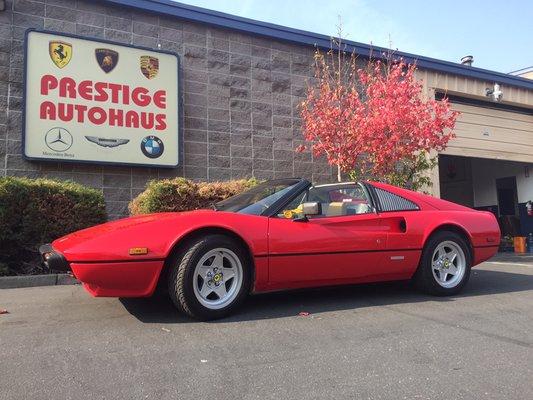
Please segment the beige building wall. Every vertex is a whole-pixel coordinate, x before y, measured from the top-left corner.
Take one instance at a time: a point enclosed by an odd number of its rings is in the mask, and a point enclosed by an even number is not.
[[[423,93],[426,98],[434,98],[436,92],[443,92],[453,95],[486,101],[485,88],[492,88],[495,82],[491,82],[473,79],[426,70],[418,70],[416,74],[423,84]],[[473,140],[465,128],[468,123],[482,125],[489,117],[493,119],[509,117],[503,112],[494,110],[493,115],[483,116],[481,112],[477,117],[471,114],[459,118],[456,133],[458,137],[450,142],[449,148],[442,153],[475,157],[479,157],[484,155],[488,158],[497,158],[497,149],[493,148],[494,144],[487,141],[485,146],[482,140],[478,140],[479,151],[470,151],[465,149],[465,143],[471,144]],[[513,140],[521,140],[516,137],[526,134],[525,141],[533,145],[533,117],[519,116],[522,121],[518,122],[508,119],[508,125],[496,127],[496,131],[503,137],[510,133],[513,126],[520,124],[523,132],[509,135],[510,142],[506,147],[514,149]],[[533,109],[533,91],[505,85],[500,85],[503,95],[502,103],[522,107]],[[431,174],[433,186],[427,190],[435,196],[440,196],[439,172],[438,165]],[[473,109],[463,106],[459,111],[472,113]],[[490,153],[483,154],[482,149],[487,149]],[[504,159],[514,159],[508,157]]]

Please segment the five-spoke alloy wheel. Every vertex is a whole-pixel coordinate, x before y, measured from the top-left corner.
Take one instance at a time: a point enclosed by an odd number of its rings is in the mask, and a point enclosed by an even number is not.
[[[206,307],[212,309],[219,309],[232,302],[239,293],[239,290],[242,285],[243,273],[243,267],[237,255],[229,249],[225,248],[217,248],[207,252],[196,265],[194,276],[193,287],[197,300]]]
[[[452,241],[445,241],[440,243],[434,251],[432,259],[432,269],[433,275],[438,284],[445,288],[454,288],[462,279],[466,270],[466,258],[464,253],[459,244]]]
[[[436,295],[450,295],[458,293],[464,286],[467,282],[470,274],[470,269],[472,264],[470,248],[464,238],[455,232],[444,231],[440,231],[430,237],[423,250],[419,267],[414,277],[415,282],[420,289],[428,293]]]
[[[247,294],[250,287],[250,263],[248,255],[241,245],[228,236],[217,234],[209,235],[187,242],[172,261],[168,284],[170,297],[179,310],[197,319],[208,320],[224,317],[240,304]]]

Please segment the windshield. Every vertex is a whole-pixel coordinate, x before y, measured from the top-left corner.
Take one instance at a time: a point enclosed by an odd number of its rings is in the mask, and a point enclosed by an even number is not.
[[[288,179],[284,180],[274,180],[265,182],[258,185],[245,192],[229,198],[215,204],[214,206],[216,210],[242,213],[245,214],[260,215],[273,204],[293,189],[300,181],[293,179]]]

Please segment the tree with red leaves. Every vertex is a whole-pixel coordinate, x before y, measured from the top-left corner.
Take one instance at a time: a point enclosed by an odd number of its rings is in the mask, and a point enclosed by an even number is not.
[[[358,68],[355,55],[346,55],[341,45],[341,40],[333,41],[338,51],[331,50],[325,55],[318,50],[315,54],[315,84],[308,87],[307,95],[301,106],[303,134],[314,155],[325,154],[329,163],[337,167],[337,177],[340,182],[342,172],[358,177],[367,176],[418,189],[422,184],[430,181],[422,178],[423,173],[434,166],[436,162],[428,157],[431,151],[442,151],[452,137],[457,113],[451,110],[447,100],[424,99],[422,95],[422,84],[415,77],[416,66],[394,58],[389,54],[384,61],[370,59],[365,68]],[[304,151],[306,146],[300,146],[298,151]]]

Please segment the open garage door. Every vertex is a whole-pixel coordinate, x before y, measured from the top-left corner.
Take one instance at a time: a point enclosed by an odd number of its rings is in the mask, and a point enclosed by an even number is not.
[[[483,158],[533,163],[533,110],[526,109],[500,104],[462,98],[454,96],[449,96],[453,109],[462,113],[457,120],[455,132],[457,137],[450,141],[447,149],[441,153],[449,155]]]

